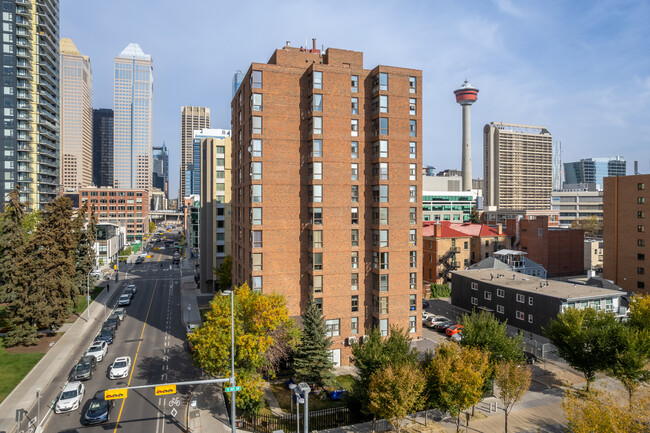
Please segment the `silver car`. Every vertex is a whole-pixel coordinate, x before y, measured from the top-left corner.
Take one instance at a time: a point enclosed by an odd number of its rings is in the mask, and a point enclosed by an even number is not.
[[[80,381],[74,381],[68,383],[60,394],[55,406],[55,413],[59,413],[71,411],[78,409],[81,405],[85,392],[85,387]]]

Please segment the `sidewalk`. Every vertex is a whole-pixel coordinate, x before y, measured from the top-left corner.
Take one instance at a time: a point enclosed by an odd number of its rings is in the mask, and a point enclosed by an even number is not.
[[[63,336],[58,340],[33,369],[29,372],[0,405],[0,432],[10,433],[18,427],[15,418],[16,410],[21,409],[31,411],[36,405],[36,393],[38,388],[45,390],[61,370],[63,366],[70,358],[70,353],[79,353],[81,343],[89,330],[97,330],[110,310],[103,308],[111,295],[104,289],[90,305],[90,326],[87,322],[87,310],[73,323],[62,326],[58,332],[65,332]],[[46,413],[49,401],[42,397],[41,402],[41,411],[42,415]],[[98,284],[104,287],[110,281],[104,280]]]

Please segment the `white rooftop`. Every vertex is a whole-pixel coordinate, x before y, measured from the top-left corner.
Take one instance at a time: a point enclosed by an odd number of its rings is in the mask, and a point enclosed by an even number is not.
[[[136,43],[130,43],[120,54],[118,57],[127,58],[133,58],[141,60],[151,61],[151,56],[144,53],[140,46]]]

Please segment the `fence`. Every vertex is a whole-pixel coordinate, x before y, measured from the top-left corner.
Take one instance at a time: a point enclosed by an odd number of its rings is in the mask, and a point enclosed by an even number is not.
[[[239,417],[243,422],[243,429],[259,433],[272,433],[273,431],[282,430],[286,433],[297,432],[297,423],[300,422],[300,429],[302,430],[303,419],[302,415],[298,421],[295,414],[289,414],[280,416],[261,414],[244,414]],[[309,427],[310,431],[319,431],[354,424],[368,420],[360,414],[353,414],[347,407],[336,407],[309,412]]]

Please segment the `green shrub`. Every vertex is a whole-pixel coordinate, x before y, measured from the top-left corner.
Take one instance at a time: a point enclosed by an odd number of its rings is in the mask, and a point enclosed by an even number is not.
[[[430,290],[431,298],[446,298],[451,296],[451,290],[448,283],[441,284],[431,283]]]

